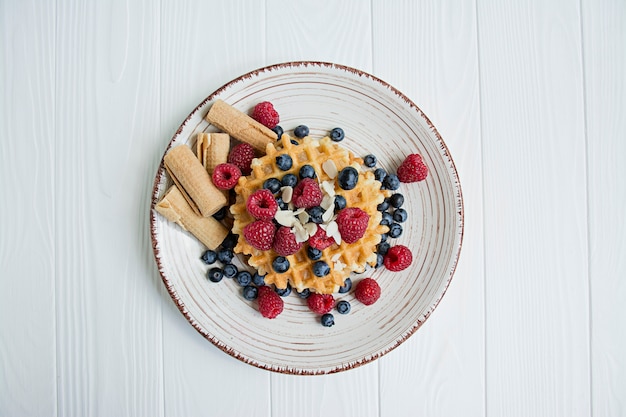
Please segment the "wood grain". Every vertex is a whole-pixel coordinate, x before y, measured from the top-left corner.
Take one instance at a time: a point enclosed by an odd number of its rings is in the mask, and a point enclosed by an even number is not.
[[[55,114],[55,69],[56,51],[54,39],[56,12],[53,4],[38,2],[0,2],[0,188],[4,194],[0,201],[0,341],[0,415],[54,415],[56,408],[56,396],[55,271],[56,239],[55,212]],[[38,29],[33,31],[15,16],[28,15],[31,23]]]
[[[484,178],[484,218],[490,220],[485,226],[486,292],[486,415],[585,416],[590,415],[588,277],[587,272],[585,143],[579,11],[576,4],[566,1],[501,3],[478,1],[477,7]]]
[[[460,261],[454,277],[442,302],[420,330],[395,351],[381,359],[380,392],[381,416],[437,415],[446,416],[456,415],[475,416],[484,415],[485,384],[484,379],[484,323],[483,294],[484,288],[480,117],[478,98],[478,62],[474,3],[460,5],[456,2],[405,2],[404,7],[393,8],[383,1],[374,1],[374,69],[376,74],[397,87],[416,102],[433,122],[449,148],[459,172],[465,205],[465,232]],[[414,75],[406,78],[407,70]]]
[[[591,353],[592,411],[595,416],[617,416],[626,414],[626,323],[626,285],[624,281],[626,274],[626,225],[623,219],[623,208],[626,201],[626,188],[624,182],[626,175],[623,159],[626,154],[624,107],[626,103],[626,89],[624,85],[626,36],[626,30],[623,24],[626,18],[626,4],[616,1],[600,2],[582,1],[582,31],[585,83],[589,215],[588,219],[591,320]]]

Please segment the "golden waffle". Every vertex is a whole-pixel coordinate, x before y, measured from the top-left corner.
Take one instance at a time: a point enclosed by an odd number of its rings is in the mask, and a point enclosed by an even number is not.
[[[381,239],[381,234],[388,232],[388,227],[380,224],[382,213],[377,210],[377,205],[383,202],[391,193],[381,189],[381,183],[375,179],[372,171],[361,172],[362,159],[356,157],[349,151],[332,142],[329,137],[318,140],[307,137],[302,139],[298,145],[293,144],[288,134],[283,134],[278,146],[271,143],[266,146],[266,155],[253,161],[251,174],[246,177],[241,177],[235,189],[237,195],[235,204],[230,209],[234,217],[233,233],[240,235],[234,252],[250,256],[248,263],[265,276],[265,284],[272,284],[281,289],[286,288],[288,283],[299,292],[308,289],[320,293],[328,294],[337,291],[352,272],[363,272],[367,264],[374,266],[377,260],[376,247]],[[298,175],[300,167],[307,164],[314,167],[319,181],[333,181],[336,194],[344,196],[347,202],[347,207],[359,207],[369,215],[368,227],[363,237],[353,245],[342,241],[340,245],[334,244],[323,250],[322,259],[331,267],[331,272],[325,277],[314,276],[312,266],[314,262],[309,259],[306,252],[307,242],[298,253],[286,257],[291,265],[285,273],[276,273],[272,267],[272,262],[278,255],[272,250],[260,251],[248,244],[243,236],[244,227],[255,220],[247,211],[246,202],[251,193],[261,188],[265,180],[273,177],[280,179],[287,173]],[[359,179],[355,188],[351,190],[343,190],[328,175],[321,166],[329,159],[333,161],[338,171],[349,165],[355,167],[359,173]],[[276,157],[282,154],[287,154],[292,157],[293,165],[290,170],[282,171],[276,166]]]

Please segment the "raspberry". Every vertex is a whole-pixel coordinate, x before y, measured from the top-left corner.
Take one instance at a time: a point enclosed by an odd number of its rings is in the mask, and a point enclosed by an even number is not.
[[[257,121],[270,129],[272,129],[278,125],[279,121],[279,115],[277,111],[273,107],[272,103],[266,101],[257,104],[253,111],[252,117]]]
[[[309,238],[308,242],[310,247],[321,250],[325,249],[332,245],[335,241],[333,237],[328,237],[325,231],[319,226],[315,234]]]
[[[277,231],[275,235],[273,246],[274,251],[278,254],[282,256],[286,256],[291,255],[299,251],[302,247],[302,243],[296,241],[296,237],[289,227],[281,226]]]
[[[357,300],[366,305],[371,305],[375,303],[379,298],[381,294],[381,290],[379,285],[374,279],[370,278],[365,278],[356,285],[355,292],[355,296]]]
[[[311,178],[303,178],[296,186],[293,190],[292,201],[297,208],[311,208],[317,206],[322,202],[323,196],[322,192],[317,181]]]
[[[241,176],[241,171],[236,165],[228,163],[223,163],[216,166],[213,172],[212,176],[212,180],[215,186],[220,189],[225,190],[231,189],[236,185],[238,180]]]
[[[318,314],[323,314],[327,313],[332,310],[335,304],[335,300],[331,294],[324,294],[312,293],[307,299],[307,304],[310,310]]]
[[[241,171],[242,175],[249,175],[251,172],[251,164],[252,160],[256,157],[254,149],[250,144],[246,143],[240,143],[232,148],[228,157],[228,162],[237,166]]]
[[[259,220],[272,220],[278,210],[278,204],[270,190],[264,189],[259,189],[250,195],[246,203],[246,208],[250,215]]]
[[[251,223],[244,227],[243,232],[244,237],[250,245],[259,250],[269,250],[272,246],[276,229],[275,225],[270,221],[262,220],[258,220],[252,223]]]
[[[348,243],[355,243],[363,236],[367,228],[369,220],[369,216],[366,212],[359,208],[354,207],[352,208],[346,208],[340,211],[336,220],[342,240]]]
[[[422,181],[427,177],[428,173],[428,167],[424,163],[421,156],[418,154],[410,154],[403,162],[399,167],[397,171],[397,175],[400,181],[404,183],[408,183]]]
[[[284,307],[284,303],[280,296],[268,286],[262,286],[258,288],[258,292],[257,299],[259,310],[262,316],[267,318],[272,319],[278,316],[282,312]]]
[[[403,245],[397,245],[390,248],[387,252],[384,257],[384,264],[387,269],[391,271],[401,271],[407,268],[411,264],[412,260],[412,254],[409,248]]]

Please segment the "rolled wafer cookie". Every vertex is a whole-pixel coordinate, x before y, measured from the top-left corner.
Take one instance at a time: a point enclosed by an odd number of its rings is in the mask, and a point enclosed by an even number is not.
[[[164,164],[166,169],[194,212],[205,217],[208,217],[214,214],[221,208],[227,204],[227,200],[223,193],[215,186],[206,170],[188,146],[184,145],[180,145],[169,150],[164,158]]]
[[[185,230],[189,231],[193,235],[208,248],[212,250],[216,249],[224,240],[230,231],[223,225],[212,217],[202,217],[194,212],[177,186],[173,185],[168,190],[162,199],[155,206],[156,211],[172,222],[176,223]]]
[[[226,133],[198,133],[197,138],[197,154],[198,158],[206,169],[209,174],[211,174],[217,165],[227,162],[230,149],[230,136]]]
[[[277,134],[271,130],[244,113],[236,109],[218,98],[211,106],[205,118],[210,123],[231,136],[243,142],[249,143],[252,147],[264,153],[267,144],[277,140]]]

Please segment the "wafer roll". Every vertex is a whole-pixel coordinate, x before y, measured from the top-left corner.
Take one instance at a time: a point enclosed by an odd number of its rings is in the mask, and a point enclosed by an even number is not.
[[[215,186],[206,170],[202,165],[188,146],[182,145],[173,148],[164,156],[164,164],[166,169],[194,212],[205,217],[209,217],[227,204],[226,196]]]
[[[227,162],[230,149],[230,136],[226,133],[199,133],[197,136],[197,153],[198,157],[209,174],[211,174],[217,165]]]
[[[185,230],[189,231],[193,235],[208,248],[212,250],[216,249],[223,241],[229,232],[226,227],[212,217],[203,217],[195,213],[189,205],[181,191],[175,185],[170,187],[163,198],[155,206],[156,211],[161,214],[170,221],[176,223]]]
[[[277,134],[244,113],[227,104],[221,100],[215,100],[205,118],[210,123],[214,125],[221,130],[229,134],[233,137],[243,142],[249,143],[252,147],[264,153],[267,144],[277,140]]]

